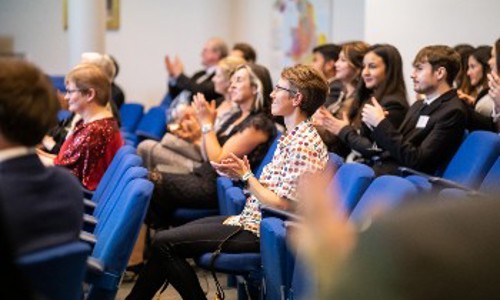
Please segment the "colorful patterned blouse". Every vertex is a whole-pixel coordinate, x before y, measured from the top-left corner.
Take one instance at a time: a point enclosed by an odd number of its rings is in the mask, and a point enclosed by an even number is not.
[[[300,175],[306,172],[313,172],[325,169],[328,159],[328,153],[325,145],[314,127],[308,119],[297,125],[293,130],[286,134],[282,135],[271,162],[264,168],[259,180],[262,185],[275,193],[280,197],[292,201],[297,201],[297,181]],[[236,216],[229,217],[224,223],[228,225],[241,226],[259,236],[259,228],[261,219],[260,202],[255,196],[250,195],[241,214]]]
[[[67,138],[61,147],[61,149],[54,161],[55,165],[63,166],[69,169],[80,181],[85,188],[91,190],[95,190],[99,182],[118,149],[123,145],[123,141],[119,129],[117,122],[114,118],[105,118],[85,124],[81,121],[77,123],[73,131]]]

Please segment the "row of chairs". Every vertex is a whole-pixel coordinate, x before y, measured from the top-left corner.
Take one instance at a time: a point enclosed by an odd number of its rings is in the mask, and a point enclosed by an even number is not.
[[[164,107],[160,106],[156,106],[152,107],[145,112],[143,105],[138,103],[125,103],[120,107],[121,127],[120,129],[123,137],[126,143],[135,147],[144,139],[150,139],[158,141],[162,138],[166,131],[166,111]]]
[[[440,175],[419,173],[407,168],[401,168],[401,176],[386,175],[375,178],[372,169],[365,165],[353,163],[347,163],[338,168],[331,185],[335,186],[344,210],[349,214],[352,221],[361,224],[376,202],[377,207],[393,208],[412,195],[427,193],[450,193],[450,188],[455,193],[479,194],[498,190],[498,183],[500,179],[500,136],[494,133],[483,131],[469,133],[450,162]],[[293,299],[306,294],[306,287],[311,287],[304,273],[304,268],[298,264],[295,271],[295,257],[286,244],[286,218],[293,217],[284,212],[280,212],[264,206],[261,227],[261,253],[221,254],[214,265],[217,271],[238,276],[238,294],[240,299],[246,299],[246,289],[260,289],[261,296],[266,299]],[[234,186],[229,179],[221,177],[217,180],[221,214],[238,214],[247,199],[240,188]],[[211,252],[198,258],[198,265],[204,268],[210,268]],[[337,159],[336,167],[340,166]],[[250,292],[255,295],[256,291]]]
[[[153,184],[146,179],[147,171],[142,165],[142,161],[132,146],[124,145],[116,154],[96,190],[89,199],[85,199],[86,214],[80,240],[71,243],[37,251],[21,257],[18,262],[23,272],[30,281],[37,292],[46,299],[56,300],[79,299],[114,299],[118,290],[124,272],[145,216],[153,190]]]

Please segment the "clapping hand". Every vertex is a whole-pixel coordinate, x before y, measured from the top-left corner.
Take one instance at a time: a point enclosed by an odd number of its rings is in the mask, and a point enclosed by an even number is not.
[[[241,159],[237,157],[234,153],[230,153],[228,157],[220,161],[220,163],[214,162],[212,161],[210,162],[212,166],[216,171],[219,175],[228,177],[234,180],[240,180],[244,174],[251,170],[250,164],[246,155]]]
[[[376,98],[374,97],[371,98],[372,104],[365,104],[363,107],[361,115],[362,115],[362,120],[365,124],[371,128],[374,128],[378,126],[378,125],[386,116],[388,114],[378,102]]]
[[[495,102],[495,106],[498,108],[500,107],[500,77],[492,71],[491,73],[486,76],[488,76],[489,94]]]
[[[341,119],[334,117],[325,107],[320,107],[313,116],[313,124],[324,128],[337,136],[344,127],[349,125],[349,120],[346,112],[344,112]]]
[[[183,73],[184,69],[183,63],[180,60],[177,55],[174,59],[172,59],[168,56],[170,55],[166,55],[164,60],[167,71],[170,77],[176,78],[181,74]]]
[[[216,104],[213,99],[209,104],[206,100],[203,94],[197,93],[193,98],[192,106],[195,112],[197,118],[200,124],[214,124],[216,116]]]

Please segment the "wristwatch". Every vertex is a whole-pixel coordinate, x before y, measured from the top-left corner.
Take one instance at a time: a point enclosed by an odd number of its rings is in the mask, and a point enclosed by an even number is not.
[[[244,174],[242,175],[241,180],[243,182],[246,184],[249,178],[254,176],[255,175],[251,172],[253,171],[248,170],[250,171],[248,171]]]
[[[201,130],[202,134],[205,134],[213,130],[213,125],[209,123],[207,123],[202,125]]]

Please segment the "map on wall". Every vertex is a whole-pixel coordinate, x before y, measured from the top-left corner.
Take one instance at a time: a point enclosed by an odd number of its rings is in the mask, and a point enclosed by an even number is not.
[[[310,63],[312,58],[312,49],[316,46],[328,42],[330,38],[331,23],[331,0],[275,0],[273,7],[272,42],[273,64],[272,68],[274,77],[279,75],[280,71],[284,67],[293,65],[297,63]]]

